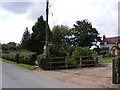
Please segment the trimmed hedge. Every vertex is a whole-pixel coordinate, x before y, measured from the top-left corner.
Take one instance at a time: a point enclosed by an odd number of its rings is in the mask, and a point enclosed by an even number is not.
[[[35,62],[37,55],[36,53],[27,51],[22,51],[20,52],[14,52],[3,54],[2,53],[2,58],[6,59],[17,62],[17,63],[21,63],[26,64],[35,65]]]

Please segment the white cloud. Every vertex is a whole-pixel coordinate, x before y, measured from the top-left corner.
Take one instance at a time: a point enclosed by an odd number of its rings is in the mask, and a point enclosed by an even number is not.
[[[31,20],[27,20],[26,17],[26,15],[19,15],[9,14],[6,12],[4,12],[4,14],[2,15],[4,15],[8,14],[8,17],[11,17],[9,18],[6,18],[2,20],[0,18],[0,26],[1,24],[0,29],[1,30],[0,37],[1,41],[4,41],[5,43],[11,41],[19,43],[22,37],[23,33],[25,29],[25,27],[29,27],[30,31],[33,24],[34,24]]]
[[[49,23],[51,28],[55,25],[62,25],[60,24],[66,25],[70,27],[72,27],[74,23],[78,20],[88,19],[88,21],[92,22],[93,27],[97,28],[97,29],[100,33],[101,36],[105,34],[107,36],[113,36],[117,35],[118,31],[118,0],[48,0],[50,1],[50,5],[52,5],[50,8],[49,19]],[[21,13],[15,13],[15,9],[14,12],[10,12],[6,10],[5,10],[0,7],[0,29],[1,33],[0,34],[0,38],[2,42],[6,42],[13,41],[19,43],[21,39],[25,28],[27,27],[31,30],[32,27],[35,23],[40,15],[43,15],[45,18],[45,2],[46,0],[8,0],[1,0],[1,2],[30,2],[34,3],[34,5],[30,5],[29,8],[25,8],[27,11],[20,14]],[[25,5],[21,8],[24,9]],[[52,18],[52,14],[53,12],[53,16]],[[42,4],[39,3],[43,2],[42,3]],[[52,8],[52,12],[51,10]],[[54,21],[53,19],[54,17]]]
[[[57,2],[52,6],[52,10],[54,17],[55,24],[60,24],[58,25],[62,24],[67,25],[71,27],[74,25],[77,20],[89,19],[87,20],[91,22],[92,22],[93,26],[93,27],[97,28],[97,29],[100,33],[101,36],[105,34],[107,36],[114,36],[118,34],[118,25],[117,27],[118,19],[118,0],[114,1],[116,0],[88,0],[90,1],[86,0],[58,0],[58,2]],[[52,16],[50,14],[50,21],[49,19],[50,26],[53,26]]]

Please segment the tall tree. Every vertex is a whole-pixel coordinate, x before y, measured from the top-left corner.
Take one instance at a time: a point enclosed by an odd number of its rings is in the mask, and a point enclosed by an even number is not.
[[[90,47],[94,45],[97,46],[97,41],[98,43],[101,39],[99,36],[99,34],[97,30],[95,29],[97,28],[93,28],[91,23],[86,20],[81,20],[83,21],[77,21],[75,25],[74,23],[74,26],[71,31],[73,34],[73,45],[76,46],[80,46],[84,47],[89,46]]]
[[[56,25],[58,26],[54,26],[52,30],[52,44],[59,47],[62,46],[70,45],[69,44],[69,28],[67,26],[61,25],[62,26]]]
[[[40,16],[35,24],[32,28],[33,34],[32,32],[31,40],[30,44],[31,42],[30,47],[31,45],[31,51],[37,52],[38,54],[42,54],[43,53],[43,49],[45,44],[45,22],[43,18],[43,16]],[[50,34],[50,29],[49,32]]]
[[[58,26],[54,26],[52,30],[52,40],[51,41],[52,45],[50,49],[50,54],[54,56],[65,56],[66,52],[67,47],[68,48],[70,44],[69,43],[70,39],[69,41],[69,27],[62,25],[56,25]]]
[[[21,50],[22,49],[30,50],[30,43],[31,35],[28,29],[28,27],[26,27],[25,32],[24,31],[23,35],[20,46],[21,46]]]

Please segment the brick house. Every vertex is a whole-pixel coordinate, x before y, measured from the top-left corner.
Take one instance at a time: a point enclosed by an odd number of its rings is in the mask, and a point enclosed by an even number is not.
[[[118,50],[120,50],[120,36],[114,37],[112,37],[106,38],[104,34],[103,39],[100,43],[100,45],[101,49],[109,53],[116,55],[118,54]]]

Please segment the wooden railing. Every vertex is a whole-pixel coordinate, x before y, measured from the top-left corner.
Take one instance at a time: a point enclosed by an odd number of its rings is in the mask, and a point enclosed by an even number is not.
[[[98,63],[99,57],[95,56],[80,56],[78,57],[50,57],[46,64],[46,67],[51,69],[60,68],[67,68],[65,69],[72,67],[81,67],[92,66],[96,66]]]

